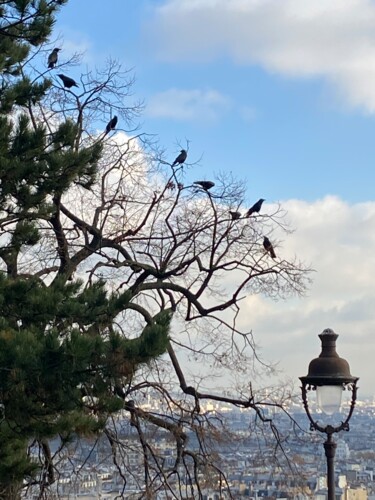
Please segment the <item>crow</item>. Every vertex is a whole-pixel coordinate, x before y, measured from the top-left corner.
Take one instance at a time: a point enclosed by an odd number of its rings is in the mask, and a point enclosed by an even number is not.
[[[203,189],[206,191],[207,191],[213,187],[215,185],[214,182],[210,181],[196,181],[192,184],[196,184],[198,185]]]
[[[246,215],[246,217],[250,217],[252,214],[256,212],[259,213],[260,210],[265,199],[260,198],[250,209],[249,209]]]
[[[118,117],[115,115],[108,123],[106,126],[105,133],[107,134],[112,130],[114,130],[116,126],[118,121]]]
[[[274,260],[276,257],[276,255],[274,251],[273,246],[268,237],[264,236],[263,243],[264,248],[270,255]]]
[[[176,166],[174,165],[182,164],[186,161],[187,155],[187,151],[183,149],[182,149],[180,153],[177,157],[172,164],[172,167]]]
[[[232,220],[236,220],[240,219],[241,215],[241,213],[237,211],[229,211],[229,213],[231,216]]]
[[[62,49],[58,48],[54,48],[52,52],[49,54],[47,64],[48,62],[48,68],[53,69],[55,66],[57,62],[58,58],[58,52]]]
[[[62,80],[64,87],[68,88],[69,89],[74,86],[77,87],[78,87],[78,85],[75,81],[75,80],[69,77],[62,74],[58,74],[57,76]]]

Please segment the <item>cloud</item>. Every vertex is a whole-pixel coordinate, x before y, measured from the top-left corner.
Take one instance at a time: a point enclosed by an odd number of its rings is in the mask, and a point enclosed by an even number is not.
[[[245,122],[253,122],[257,117],[257,112],[255,108],[250,106],[243,106],[239,108],[239,113],[242,118]]]
[[[160,58],[170,62],[185,60],[206,62],[227,56],[239,64],[246,65],[258,64],[269,71],[290,77],[310,78],[323,77],[335,90],[335,96],[354,106],[359,106],[371,113],[375,112],[375,3],[369,0],[333,0],[329,2],[325,0],[283,0],[168,0],[155,9],[153,18],[147,25],[145,32]]]
[[[277,245],[276,250],[279,258],[291,259],[296,255],[316,270],[313,276],[313,284],[305,297],[276,302],[258,295],[250,296],[241,303],[239,326],[244,330],[252,330],[257,344],[260,345],[263,358],[279,362],[279,367],[297,383],[299,376],[306,375],[309,361],[320,354],[320,341],[317,336],[326,328],[331,328],[340,335],[337,344],[339,354],[349,361],[352,373],[360,378],[361,395],[371,395],[373,390],[373,360],[375,352],[375,289],[374,285],[375,267],[375,202],[360,203],[351,205],[333,195],[311,203],[299,200],[287,200],[281,204],[288,212],[287,218],[297,230]],[[268,212],[272,207],[265,205],[264,210]]]
[[[55,45],[62,48],[62,50],[59,55],[59,64],[64,63],[77,56],[78,54],[80,63],[89,65],[104,60],[102,55],[93,51],[93,44],[86,34],[73,30],[67,26],[63,26]]]
[[[274,300],[259,294],[250,295],[240,301],[240,311],[236,321],[236,327],[243,332],[252,332],[258,354],[264,362],[276,363],[279,372],[274,376],[261,374],[258,378],[254,377],[252,381],[255,390],[276,384],[279,379],[292,381],[298,393],[299,377],[307,374],[309,362],[320,354],[321,347],[318,335],[327,327],[339,334],[337,349],[338,354],[348,361],[353,375],[360,377],[359,398],[373,395],[373,361],[375,353],[375,288],[374,284],[375,268],[375,202],[350,204],[335,196],[327,196],[311,202],[294,199],[282,201],[280,206],[287,211],[286,220],[296,230],[288,235],[275,231],[270,236],[275,244],[278,259],[293,260],[295,256],[316,270],[312,275],[313,283],[305,296]],[[210,385],[209,378],[214,372],[203,364],[195,364],[190,360],[189,368],[194,373],[206,373],[205,383]],[[223,288],[229,296],[233,291],[233,284],[236,280],[236,273],[230,273],[224,279]],[[261,214],[274,214],[273,204],[265,202]],[[228,380],[223,376],[223,386],[228,387]],[[218,381],[214,378],[212,387],[218,387]],[[253,368],[249,362],[249,372]],[[243,375],[241,382],[246,383]]]
[[[160,118],[167,118],[179,121],[198,121],[210,122],[215,121],[224,113],[229,109],[230,105],[229,99],[215,90],[202,90],[198,89],[184,90],[173,88],[154,95],[149,101],[145,111],[148,116]]]

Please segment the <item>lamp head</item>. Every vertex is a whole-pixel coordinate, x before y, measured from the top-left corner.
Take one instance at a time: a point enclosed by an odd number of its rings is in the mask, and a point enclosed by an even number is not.
[[[318,405],[325,414],[330,415],[340,410],[342,396],[342,392],[347,385],[351,385],[353,389],[354,402],[355,400],[355,388],[358,378],[351,375],[348,362],[344,359],[339,357],[336,351],[336,340],[338,336],[332,329],[325,329],[319,336],[322,343],[322,351],[318,358],[313,359],[309,364],[308,375],[300,378],[302,385],[302,392],[306,411],[308,412],[307,395],[307,391],[311,389],[316,390],[317,400]]]
[[[338,336],[332,329],[326,329],[319,335],[322,345],[322,351],[318,358],[313,359],[309,364],[308,375],[300,378],[301,382],[305,385],[311,386],[315,388],[318,386],[340,386],[344,387],[345,385],[357,382],[358,378],[351,375],[349,365],[347,361],[339,356],[336,351],[336,340]]]

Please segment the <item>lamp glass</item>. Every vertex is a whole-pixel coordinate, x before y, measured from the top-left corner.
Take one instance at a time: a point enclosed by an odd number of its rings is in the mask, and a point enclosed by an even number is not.
[[[317,386],[316,391],[317,403],[320,409],[327,415],[332,415],[340,410],[343,390],[343,387],[340,385],[327,385],[325,386]]]

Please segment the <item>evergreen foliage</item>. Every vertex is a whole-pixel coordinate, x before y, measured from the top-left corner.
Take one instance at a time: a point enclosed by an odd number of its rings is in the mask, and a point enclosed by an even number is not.
[[[166,310],[151,318],[137,338],[129,339],[115,329],[114,320],[132,299],[129,293],[109,293],[103,281],[93,281],[88,285],[68,277],[63,263],[53,280],[45,281],[31,270],[27,275],[18,273],[18,262],[28,248],[42,245],[41,222],[51,221],[58,233],[60,197],[76,183],[89,190],[95,180],[102,149],[100,141],[85,147],[76,145],[78,126],[69,119],[50,125],[39,120],[32,121],[26,109],[37,104],[51,89],[51,79],[47,77],[34,81],[26,74],[27,60],[33,48],[41,47],[50,35],[56,12],[65,0],[15,0],[0,2],[0,73],[1,77],[0,100],[0,209],[1,217],[0,254],[3,264],[0,274],[0,400],[1,408],[0,439],[0,494],[10,498],[11,493],[23,480],[36,472],[36,467],[25,453],[30,439],[42,440],[59,435],[65,439],[74,434],[91,434],[103,429],[108,416],[123,407],[124,402],[114,389],[133,375],[139,365],[147,362],[164,353],[167,347],[171,312]]]

